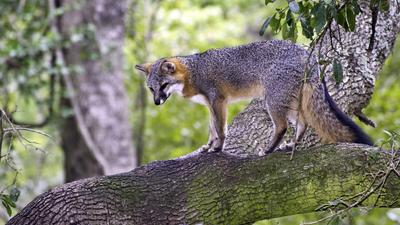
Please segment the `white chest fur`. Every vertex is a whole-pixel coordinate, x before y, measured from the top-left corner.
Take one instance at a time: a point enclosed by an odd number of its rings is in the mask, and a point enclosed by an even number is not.
[[[193,96],[189,99],[192,101],[200,104],[207,105],[208,105],[208,102],[204,95],[200,94],[198,94]]]
[[[167,91],[166,90],[167,95],[169,95],[173,93],[178,93],[176,94],[182,95],[182,93],[184,85],[182,84],[174,84],[170,86],[169,87]]]

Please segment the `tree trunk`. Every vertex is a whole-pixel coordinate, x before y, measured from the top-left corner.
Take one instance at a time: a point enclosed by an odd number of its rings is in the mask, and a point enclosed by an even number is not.
[[[63,124],[62,146],[65,152],[66,178],[69,181],[96,175],[111,174],[127,171],[135,167],[136,162],[128,113],[127,98],[122,77],[123,73],[124,19],[127,4],[125,0],[114,1],[110,0],[87,1],[76,10],[68,11],[60,18],[58,25],[63,34],[74,37],[74,32],[80,32],[84,39],[73,44],[67,49],[63,49],[63,56],[67,65],[71,67],[79,67],[83,70],[67,77],[65,82],[68,90],[72,96],[70,102],[74,110],[74,115],[66,119]],[[58,0],[60,6],[65,6],[75,1],[69,0]],[[75,34],[75,39],[80,37]]]
[[[238,116],[230,127],[224,152],[220,153],[191,154],[175,160],[155,162],[123,174],[83,180],[73,182],[47,192],[38,197],[10,220],[9,224],[197,224],[248,224],[258,220],[314,211],[362,206],[383,207],[400,207],[400,180],[396,170],[399,162],[398,156],[370,147],[352,144],[329,145],[310,148],[306,151],[297,152],[291,161],[287,153],[275,153],[262,157],[251,156],[259,149],[265,147],[266,141],[271,132],[271,124],[263,111],[256,105],[261,101],[254,101],[247,109]],[[345,68],[346,76],[340,92],[332,91],[333,95],[346,112],[355,113],[367,104],[372,90],[376,74],[389,54],[399,30],[400,8],[395,0],[391,0],[391,12],[380,14],[377,26],[377,43],[372,52],[365,51],[368,45],[364,46],[370,36],[369,28],[370,14],[366,4],[362,3],[363,14],[358,17],[358,30],[354,33],[342,33],[343,54],[340,59]],[[306,139],[309,146],[319,141],[310,134]],[[324,41],[321,52],[326,46]]]

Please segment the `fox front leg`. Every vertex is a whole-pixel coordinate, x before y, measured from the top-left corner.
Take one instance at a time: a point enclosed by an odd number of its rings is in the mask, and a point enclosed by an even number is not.
[[[212,113],[210,108],[210,113],[209,130],[209,138],[207,144],[206,144],[201,147],[201,151],[203,152],[207,152],[211,147],[212,146],[215,139],[217,139],[217,134],[215,129],[213,128],[215,127],[214,123],[214,119],[212,117]]]
[[[221,99],[217,99],[219,100],[213,101],[210,105],[210,132],[208,144],[203,146],[202,149],[204,151],[213,152],[217,152],[222,150],[225,138],[226,115],[226,104],[225,100]]]

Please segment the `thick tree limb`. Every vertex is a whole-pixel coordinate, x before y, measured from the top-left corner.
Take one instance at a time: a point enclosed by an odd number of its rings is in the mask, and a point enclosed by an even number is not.
[[[274,153],[264,157],[249,157],[243,158],[225,153],[201,154],[181,159],[155,162],[124,174],[76,181],[54,189],[38,197],[7,224],[29,225],[38,224],[197,224],[247,224],[258,220],[314,211],[318,208],[338,200],[337,208],[343,208],[345,204],[351,204],[360,200],[363,192],[378,188],[378,172],[385,171],[391,155],[386,152],[357,145],[342,145],[324,146],[297,153],[291,161],[288,153]],[[394,172],[388,176],[378,198],[378,190],[359,202],[358,206],[372,206],[377,199],[376,207],[400,207],[400,178]]]

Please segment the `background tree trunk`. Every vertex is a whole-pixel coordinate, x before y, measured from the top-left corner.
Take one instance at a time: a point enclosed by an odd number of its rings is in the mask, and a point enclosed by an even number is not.
[[[95,175],[112,174],[127,171],[135,167],[136,162],[128,113],[127,98],[122,77],[123,75],[124,17],[127,6],[126,0],[115,1],[109,0],[96,0],[94,1],[85,1],[78,9],[66,12],[60,19],[58,25],[62,33],[76,39],[81,38],[77,33],[78,30],[83,37],[83,41],[77,41],[68,48],[63,50],[63,54],[66,64],[72,68],[78,66],[83,71],[74,73],[67,77],[66,83],[70,81],[70,87],[66,84],[67,90],[73,93],[71,102],[64,101],[64,106],[71,104],[74,110],[74,115],[67,118],[63,124],[62,146],[65,153],[66,181],[70,181]],[[57,0],[60,6],[71,4],[76,1],[68,0]]]
[[[271,125],[265,113],[257,105],[261,101],[255,101],[235,119],[229,130],[225,152],[209,154],[191,154],[175,160],[161,161],[155,162],[123,174],[77,181],[54,189],[38,197],[10,220],[9,224],[189,224],[246,224],[259,220],[300,213],[313,212],[317,209],[326,210],[331,208],[338,209],[349,206],[399,207],[400,181],[396,169],[398,165],[398,156],[370,147],[352,144],[320,146],[296,153],[293,159],[286,153],[274,153],[264,157],[253,157],[252,154],[265,147],[266,139],[271,134]],[[366,4],[362,2],[363,12],[358,18],[357,31],[353,33],[342,33],[343,54],[339,57],[345,69],[346,76],[340,92],[331,92],[345,112],[355,113],[367,104],[371,94],[376,74],[389,54],[399,30],[400,9],[396,0],[392,0],[390,13],[380,13],[377,28],[377,41],[372,52],[365,51],[370,36],[369,29],[370,13]],[[306,139],[309,145],[313,145],[319,141],[310,134]],[[326,42],[322,42],[321,52],[326,46]]]

